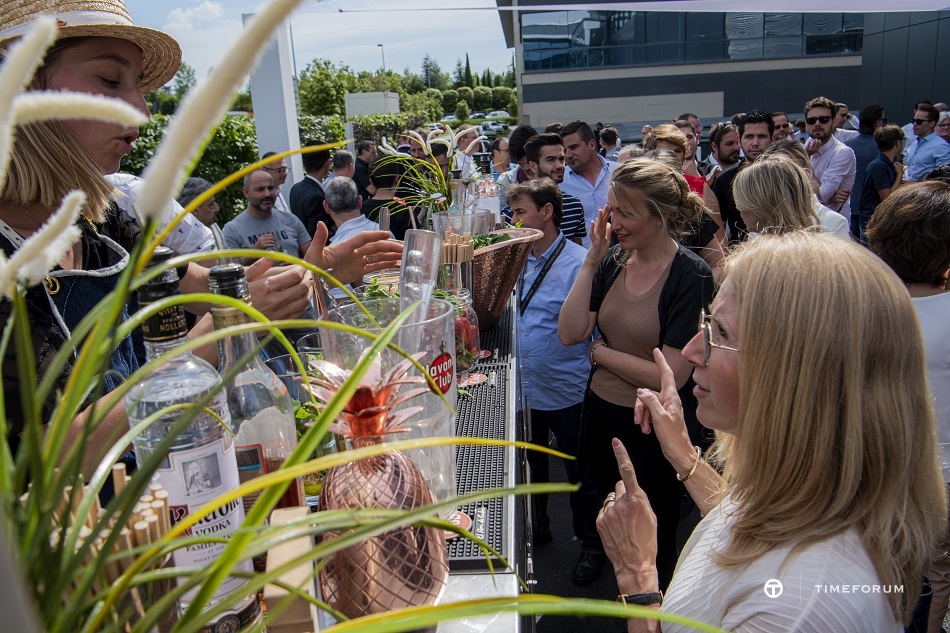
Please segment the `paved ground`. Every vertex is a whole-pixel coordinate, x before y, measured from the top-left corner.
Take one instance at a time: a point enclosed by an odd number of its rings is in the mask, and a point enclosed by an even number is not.
[[[552,595],[615,600],[618,592],[611,565],[607,563],[601,576],[597,581],[585,587],[576,587],[571,581],[574,565],[580,552],[580,545],[573,537],[568,495],[563,493],[550,496],[548,509],[554,538],[551,543],[535,548],[535,573],[538,580],[537,592]],[[620,633],[627,630],[625,621],[607,618],[575,618],[556,616],[544,616],[537,622],[537,633]],[[551,459],[551,477],[557,481],[567,481],[561,460]]]

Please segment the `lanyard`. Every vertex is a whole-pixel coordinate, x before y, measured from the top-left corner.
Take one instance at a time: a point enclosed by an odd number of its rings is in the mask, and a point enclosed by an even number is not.
[[[566,236],[562,235],[560,240],[554,251],[541,270],[529,289],[527,294],[521,297],[524,280],[524,269],[522,272],[519,282],[520,314],[523,315],[529,303],[532,298],[556,259],[563,249],[566,242]]]

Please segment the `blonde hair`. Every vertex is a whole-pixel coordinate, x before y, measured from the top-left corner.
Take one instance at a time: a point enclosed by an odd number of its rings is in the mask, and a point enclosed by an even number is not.
[[[738,507],[728,547],[717,555],[717,563],[728,568],[748,564],[774,548],[794,543],[792,552],[855,528],[883,584],[904,585],[904,592],[887,595],[896,619],[907,623],[920,593],[921,579],[946,528],[947,501],[936,441],[936,420],[928,385],[922,336],[909,294],[897,276],[869,250],[831,236],[795,232],[780,236],[764,236],[740,246],[727,260],[723,277],[732,281],[739,310],[739,416],[736,434],[719,438],[714,452],[724,468],[724,492],[731,494]],[[846,336],[834,324],[842,322],[852,324]]]
[[[816,230],[819,220],[812,202],[812,191],[805,171],[790,159],[780,155],[762,157],[738,173],[733,184],[733,194],[737,208],[761,219],[766,227],[763,233],[781,234],[793,230]]]
[[[671,124],[662,124],[652,129],[643,139],[643,146],[645,150],[657,149],[656,145],[658,141],[664,141],[672,144],[683,150],[684,154],[688,152],[688,146],[686,138],[679,128]]]
[[[21,206],[37,203],[56,210],[70,190],[82,190],[88,198],[82,213],[93,222],[101,222],[115,190],[103,175],[101,169],[59,121],[46,121],[16,127],[10,163],[3,189],[0,193],[0,202]],[[66,51],[87,38],[69,38],[57,43],[47,53],[43,66],[37,71],[30,86],[32,90],[46,90],[49,69]]]
[[[638,217],[630,211],[636,207],[636,202],[629,193],[630,189],[639,191],[647,206],[650,219],[658,220],[665,225],[667,233],[675,237],[685,233],[689,227],[689,223],[698,220],[704,209],[703,200],[690,190],[687,182],[680,173],[668,166],[649,158],[635,158],[627,161],[617,167],[613,173],[609,187],[622,208],[618,209],[623,214],[634,218]]]

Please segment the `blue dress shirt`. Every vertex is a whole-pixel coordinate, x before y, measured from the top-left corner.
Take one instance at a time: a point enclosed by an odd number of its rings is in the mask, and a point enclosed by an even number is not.
[[[583,176],[574,172],[570,167],[566,167],[563,180],[560,184],[560,190],[565,193],[569,193],[580,200],[584,208],[585,226],[589,229],[590,223],[596,219],[598,211],[607,204],[607,193],[611,175],[620,163],[609,161],[598,155],[598,160],[602,163],[602,168],[594,184],[592,184]],[[583,239],[583,247],[590,247],[590,237],[586,235]]]
[[[558,317],[562,306],[580,270],[586,255],[586,249],[567,239],[563,249],[548,271],[521,318],[519,326],[519,349],[522,356],[523,379],[529,407],[536,410],[553,411],[575,405],[583,401],[589,373],[588,349],[592,337],[576,345],[563,346],[557,338]],[[557,238],[541,257],[535,257],[530,251],[523,273],[523,282],[518,286],[519,300],[526,295],[545,264],[553,254],[564,233],[559,231]]]
[[[918,140],[912,151],[908,153],[907,180],[918,181],[935,168],[950,163],[950,144],[934,132]]]

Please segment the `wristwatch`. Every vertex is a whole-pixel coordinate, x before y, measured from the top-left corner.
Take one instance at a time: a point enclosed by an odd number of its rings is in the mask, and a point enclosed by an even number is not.
[[[617,600],[625,605],[629,604],[633,604],[641,606],[649,606],[655,604],[662,604],[663,598],[662,592],[648,592],[650,593],[628,594],[622,594],[618,595]]]

